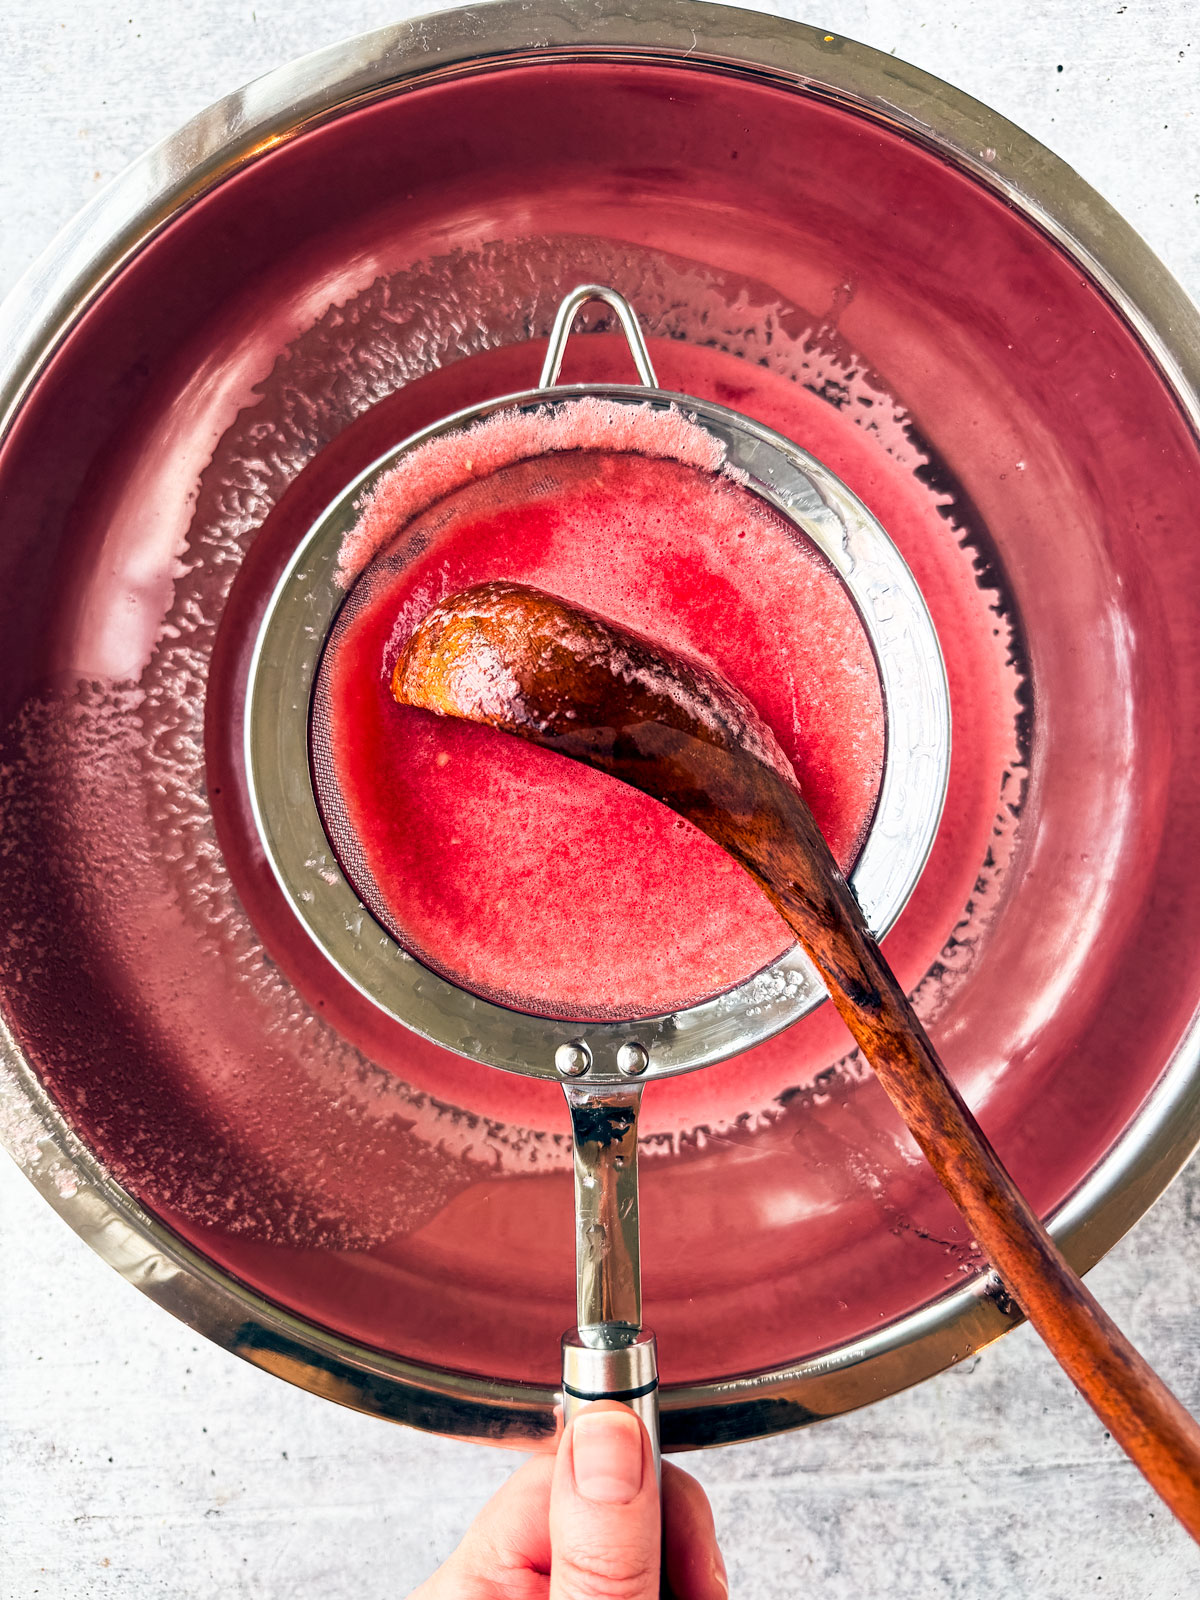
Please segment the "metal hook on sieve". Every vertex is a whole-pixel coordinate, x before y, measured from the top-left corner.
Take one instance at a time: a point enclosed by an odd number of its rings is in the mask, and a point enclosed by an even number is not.
[[[604,285],[588,284],[579,286],[560,304],[551,330],[548,346],[539,381],[539,389],[551,388],[558,382],[568,341],[579,311],[587,304],[596,301],[606,304],[616,315],[626,339],[640,382],[643,386],[658,389],[658,382],[637,317],[628,301],[616,291]]]

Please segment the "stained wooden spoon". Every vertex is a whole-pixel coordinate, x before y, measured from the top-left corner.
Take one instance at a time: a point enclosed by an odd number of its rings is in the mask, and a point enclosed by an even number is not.
[[[599,769],[661,801],[713,838],[759,883],[812,959],[854,1038],[1013,1298],[1108,1429],[1193,1537],[1200,1541],[1200,1428],[1092,1297],[1018,1190],[944,1069],[910,1003],[885,962],[773,736],[746,699],[718,675],[612,623],[529,587],[491,582],[442,600],[418,625],[396,665],[391,691],[398,702],[496,727]]]

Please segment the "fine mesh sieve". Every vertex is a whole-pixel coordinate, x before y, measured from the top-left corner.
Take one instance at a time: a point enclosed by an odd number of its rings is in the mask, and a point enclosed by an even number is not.
[[[563,1081],[572,1116],[576,1173],[579,1332],[563,1341],[566,1403],[604,1393],[626,1393],[654,1432],[656,1370],[652,1336],[642,1334],[637,1229],[636,1117],[645,1082],[708,1065],[770,1037],[818,1005],[825,991],[798,947],[729,991],[669,1014],[585,1019],[535,1014],[453,982],[406,947],[349,821],[330,750],[328,666],[338,639],[393,571],[450,514],[493,510],[530,482],[552,489],[579,468],[581,444],[672,458],[738,486],[758,517],[782,518],[832,566],[852,601],[875,655],[883,697],[887,741],[879,800],[850,881],[876,936],[886,933],[907,900],[932,845],[947,785],[950,735],[948,694],[938,641],[922,596],[898,551],[867,509],[823,465],[781,436],[724,406],[660,390],[637,321],[627,302],[608,288],[585,284],[564,300],[556,318],[538,388],[459,413],[406,441],[373,464],[326,509],[290,562],[268,606],[251,663],[246,704],[246,760],[255,818],[275,875],[309,934],[341,973],[394,1019],[456,1052],[506,1070]],[[556,385],[568,336],[580,307],[594,299],[611,307],[625,332],[641,383],[627,386]],[[363,539],[370,496],[385,496],[391,516],[382,552]]]
[[[791,724],[807,728],[817,750],[831,727],[848,727],[846,761],[862,759],[862,775],[833,802],[829,820],[850,863],[869,830],[883,758],[882,703],[873,656],[836,576],[780,513],[709,468],[608,449],[612,409],[596,406],[557,432],[589,443],[500,466],[439,497],[387,537],[396,497],[408,505],[414,484],[385,477],[355,537],[388,540],[355,579],[328,636],[313,690],[309,752],[320,815],[340,868],[382,928],[423,964],[477,996],[526,1013],[598,1021],[643,1017],[720,992],[778,955],[784,938],[746,950],[757,892],[706,923],[704,894],[686,913],[656,899],[658,880],[633,865],[656,846],[643,821],[667,827],[665,870],[687,873],[694,857],[658,808],[645,801],[629,815],[604,782],[582,790],[579,813],[562,814],[552,772],[522,769],[518,749],[462,748],[451,727],[415,728],[387,691],[388,665],[434,594],[460,586],[477,562],[512,579],[550,559],[546,586],[645,609],[649,635],[667,638],[691,609],[690,595],[705,592],[714,540],[717,583],[727,582],[761,620],[741,637],[738,658],[793,668],[804,689],[792,688]],[[526,447],[528,429],[544,432],[547,418],[523,417],[517,427],[499,414],[504,440],[490,439],[491,454]],[[611,939],[612,908],[593,904],[591,885],[619,884],[626,918],[623,938]],[[870,700],[850,719],[830,709],[857,683]],[[683,418],[664,413],[673,443],[702,455]],[[683,526],[688,551],[706,551],[698,568],[658,536]],[[434,448],[478,455],[488,445],[476,434],[468,445],[451,435]],[[840,625],[853,638],[829,661],[828,640]],[[580,940],[589,959],[573,966],[563,941]],[[825,753],[808,776],[819,785],[832,764]],[[611,823],[614,846],[590,853]],[[513,818],[511,856],[505,852],[504,817]],[[518,761],[518,777],[506,778],[505,758]],[[565,534],[570,559],[558,557]],[[775,922],[764,902],[760,921]]]
[[[872,929],[881,937],[895,921],[920,874],[936,831],[949,768],[949,705],[939,646],[928,611],[904,560],[871,514],[829,470],[776,433],[722,406],[646,386],[552,386],[571,321],[580,304],[595,297],[622,308],[642,375],[653,373],[627,304],[609,290],[586,286],[561,307],[539,388],[459,413],[406,441],[371,465],[329,505],[295,554],[270,601],[251,663],[247,697],[246,754],[252,802],[269,860],[294,910],[325,955],[359,990],[397,1020],[445,1047],[506,1070],[556,1079],[555,1052],[561,1044],[581,1043],[590,1054],[589,1082],[622,1082],[615,1053],[632,1039],[648,1052],[647,1079],[679,1073],[726,1058],[770,1037],[811,1010],[825,995],[801,951],[790,949],[768,969],[714,998],[669,1014],[597,1022],[531,1015],[448,983],[405,949],[367,902],[380,902],[350,831],[342,825],[335,780],[324,759],[319,679],[327,638],[368,597],[374,577],[368,572],[346,592],[347,564],[343,550],[360,523],[363,499],[431,447],[438,449],[438,500],[460,491],[488,493],[456,459],[468,432],[476,458],[482,429],[530,416],[558,418],[563,439],[572,440],[573,407],[603,404],[635,443],[651,435],[660,454],[671,444],[673,424],[682,414],[711,447],[709,460],[740,479],[748,497],[787,521],[833,566],[855,606],[876,658],[885,711],[886,751],[878,804],[850,879]],[[394,543],[378,565],[404,559]],[[505,444],[501,473],[512,465],[513,446]],[[435,473],[420,473],[422,488]]]

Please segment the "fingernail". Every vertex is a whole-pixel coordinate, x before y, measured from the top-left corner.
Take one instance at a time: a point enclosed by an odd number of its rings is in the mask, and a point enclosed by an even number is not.
[[[641,1424],[633,1413],[628,1411],[584,1411],[575,1418],[572,1431],[572,1456],[575,1484],[582,1497],[593,1502],[619,1504],[631,1502],[642,1488],[643,1469]]]

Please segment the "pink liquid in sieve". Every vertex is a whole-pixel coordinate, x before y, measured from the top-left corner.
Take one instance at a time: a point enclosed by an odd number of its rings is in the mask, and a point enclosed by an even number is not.
[[[648,1015],[679,1008],[725,990],[771,962],[792,942],[786,928],[751,881],[709,840],[656,803],[594,772],[504,735],[395,705],[387,689],[395,658],[417,620],[443,596],[490,578],[530,582],[708,662],[750,697],[790,757],[819,822],[844,866],[854,860],[875,805],[885,740],[881,692],[870,646],[849,598],[833,570],[790,524],[730,480],[681,461],[621,451],[578,449],[534,456],[434,502],[365,573],[330,641],[318,688],[314,757],[328,825],[355,886],[405,946],[440,973],[476,993],[542,1014],[581,1017]],[[385,491],[364,520],[375,528],[399,512]],[[410,473],[404,492],[422,501]]]

